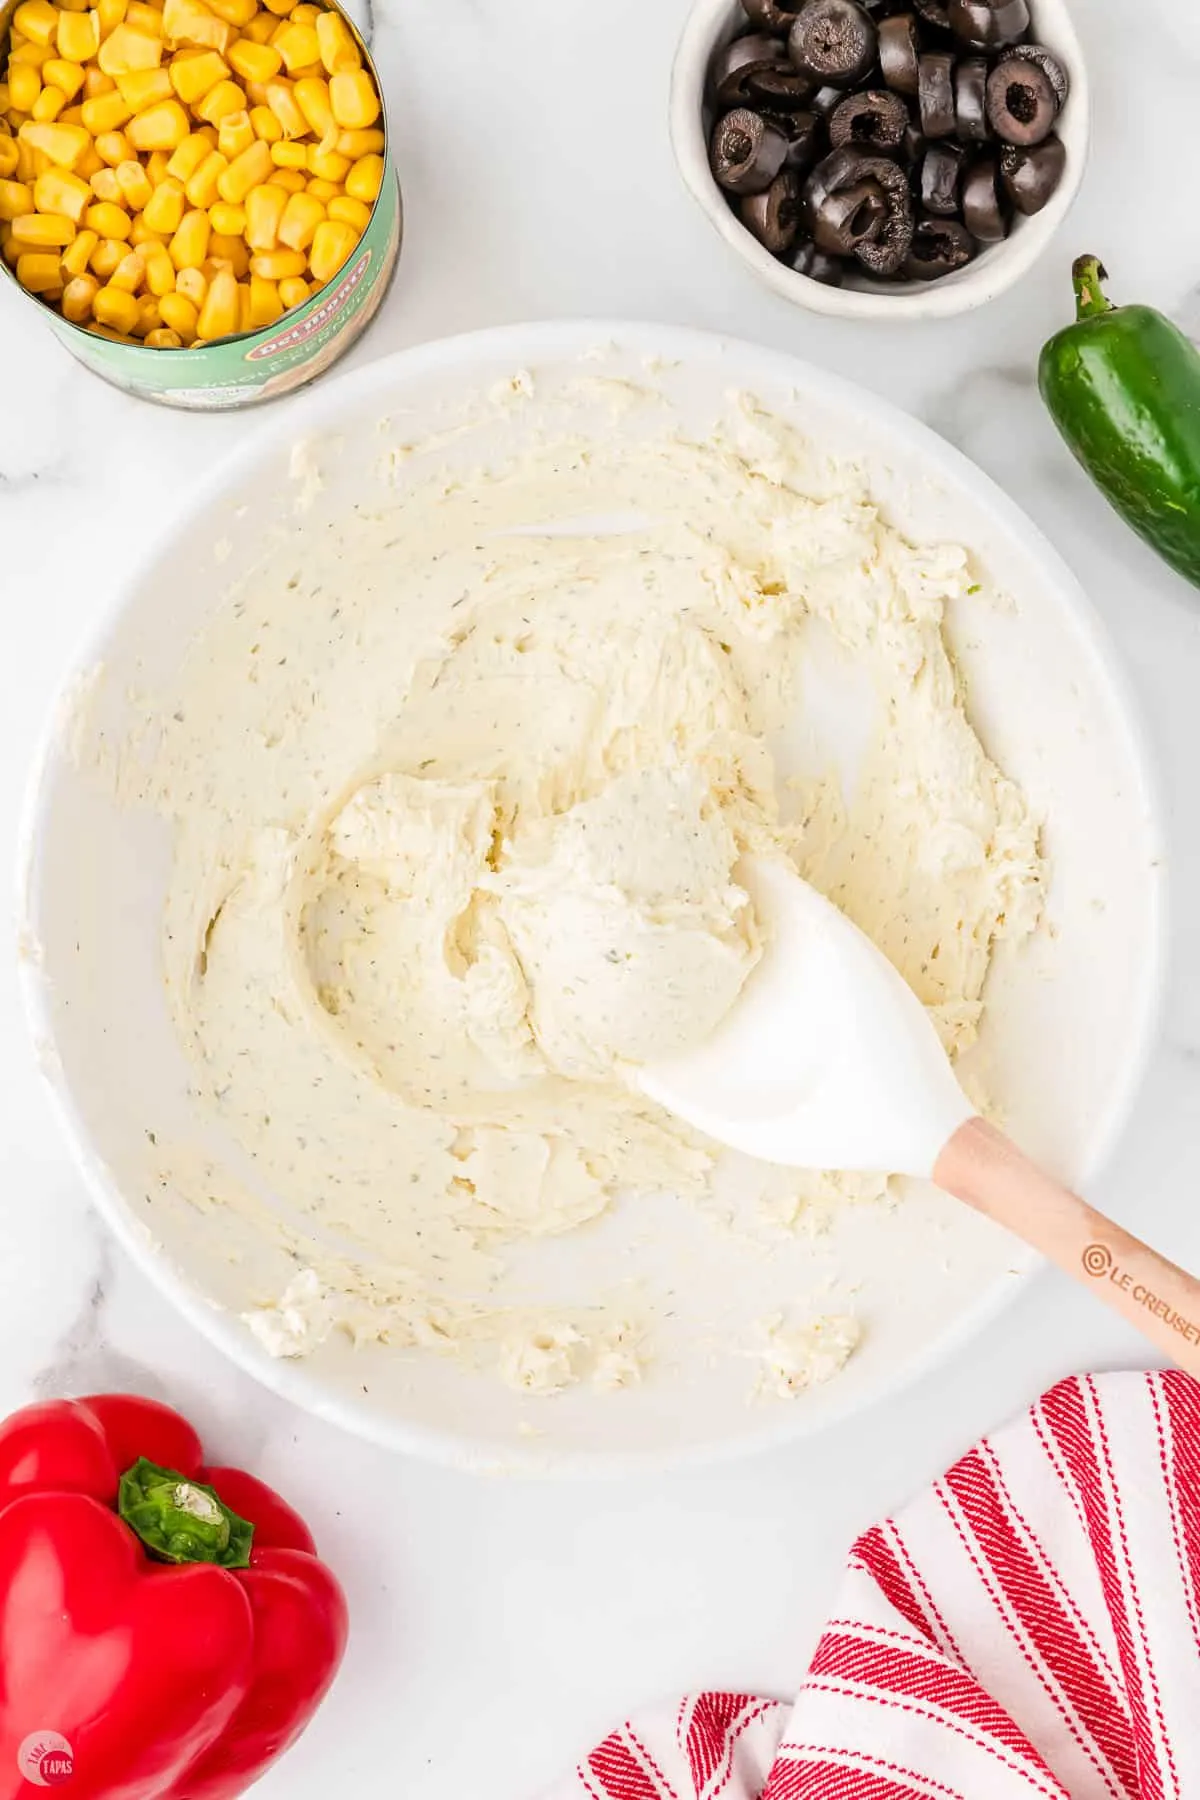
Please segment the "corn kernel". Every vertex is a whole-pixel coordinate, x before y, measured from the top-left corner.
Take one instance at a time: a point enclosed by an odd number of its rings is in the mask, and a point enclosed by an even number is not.
[[[317,177],[311,177],[306,185],[306,190],[313,198],[321,201],[323,205],[332,199],[342,195],[343,191],[339,184]]]
[[[98,245],[98,234],[91,230],[86,229],[78,232],[71,244],[64,249],[61,259],[63,270],[74,279],[87,273],[91,257]]]
[[[143,295],[138,298],[138,315],[135,330],[136,335],[144,337],[151,331],[161,328],[162,323],[159,302],[154,295]]]
[[[274,323],[282,314],[283,306],[276,283],[260,276],[251,275],[249,283],[249,323],[246,329],[261,329]]]
[[[248,114],[256,137],[270,144],[280,141],[282,137],[282,128],[277,118],[267,105],[254,106]]]
[[[338,154],[348,157],[353,162],[368,154],[382,153],[385,148],[385,139],[383,131],[377,128],[340,131],[334,146]]]
[[[146,165],[147,174],[154,188],[160,185],[168,178],[168,165],[169,159],[167,153],[162,151],[151,152],[147,160]]]
[[[85,99],[95,98],[105,93],[114,92],[116,85],[112,78],[106,75],[94,64],[85,69],[84,94]]]
[[[295,4],[295,0],[262,0],[269,13],[273,13],[278,17],[284,17],[289,14]]]
[[[185,189],[190,205],[195,208],[205,209],[218,199],[218,180],[229,166],[226,159],[216,150],[209,152],[205,159],[185,184]]]
[[[278,226],[287,202],[287,196],[276,182],[255,186],[246,196],[246,240],[251,250],[262,251],[275,249],[278,239]]]
[[[85,75],[83,68],[76,63],[56,56],[45,63],[42,72],[43,80],[51,83],[70,101],[83,89]]]
[[[100,239],[89,260],[89,266],[102,282],[107,282],[108,278],[119,265],[127,252],[125,243],[117,239]]]
[[[179,349],[184,347],[183,340],[177,332],[164,326],[159,327],[147,332],[145,339],[146,346],[154,349]]]
[[[34,103],[30,116],[37,122],[48,123],[58,118],[66,103],[66,96],[55,87],[49,86],[42,89]]]
[[[281,302],[285,310],[290,310],[294,307],[302,304],[310,295],[309,283],[302,277],[294,276],[281,279],[278,284],[278,291]]]
[[[251,189],[266,182],[273,172],[271,148],[259,139],[255,141],[218,175],[217,188],[222,199],[232,204],[240,205],[247,197]]]
[[[130,250],[123,258],[109,278],[109,286],[135,295],[143,282],[145,274],[145,263],[143,257],[135,250]]]
[[[39,82],[41,79],[40,72],[45,62],[53,56],[54,47],[50,45],[43,46],[21,39],[14,42],[10,54],[10,67],[27,66],[39,72]]]
[[[87,209],[84,218],[87,228],[96,231],[103,239],[127,240],[131,230],[130,216],[117,204],[110,202],[98,202]]]
[[[61,289],[60,261],[57,254],[43,251],[26,251],[18,255],[15,266],[18,281],[30,292],[46,293]]]
[[[305,274],[308,264],[304,253],[285,249],[278,249],[258,253],[250,259],[250,274],[277,281]]]
[[[15,140],[8,137],[0,136],[0,178],[11,178],[15,173],[19,159],[19,149]]]
[[[334,11],[322,11],[315,22],[321,62],[329,75],[345,72],[353,72],[361,67],[361,56],[356,43],[344,20]]]
[[[175,331],[183,341],[189,341],[195,336],[198,314],[196,306],[180,293],[174,292],[160,296],[160,311],[165,326]]]
[[[339,221],[325,220],[316,228],[309,256],[309,264],[313,278],[322,285],[333,277],[352,253],[359,240],[359,235],[350,224]]]
[[[305,250],[312,244],[317,228],[326,217],[324,205],[307,193],[292,195],[288,201],[278,228],[278,240],[286,248],[297,251]]]
[[[94,276],[83,274],[70,280],[64,289],[61,304],[62,315],[72,323],[82,323],[91,317],[93,300],[100,284]]]
[[[346,193],[351,197],[373,205],[382,187],[384,168],[383,158],[376,153],[359,159],[354,163],[345,178]]]
[[[273,45],[280,53],[289,74],[313,63],[319,64],[319,45],[315,29],[312,25],[295,22],[289,18],[274,34],[272,40]]]
[[[208,209],[210,223],[213,233],[228,236],[235,236],[244,239],[246,227],[246,212],[244,206],[218,201]]]
[[[228,76],[229,66],[221,55],[214,51],[184,51],[173,57],[169,67],[169,77],[177,95],[186,105],[193,106]]]
[[[318,144],[309,144],[308,149],[308,170],[313,176],[336,183],[342,182],[352,165],[349,159],[332,150],[327,150]]]
[[[193,135],[200,137],[207,143],[210,151],[219,148],[217,127],[210,124],[204,124],[196,127]]]
[[[230,267],[238,280],[242,278],[249,272],[250,253],[244,239],[240,236],[213,232],[209,245],[209,260]]]
[[[142,248],[151,244],[165,248],[165,235],[156,232],[146,224],[144,212],[138,212],[133,219],[129,242],[133,248]]]
[[[201,0],[164,0],[163,29],[166,37],[176,43],[189,43],[215,49],[223,54],[230,41],[231,27],[225,20],[221,19]]]
[[[337,72],[330,79],[330,102],[333,115],[339,126],[345,129],[364,129],[374,125],[380,114],[379,98],[369,73],[365,70]]]
[[[294,6],[289,17],[295,22],[314,26],[321,10],[319,6],[312,4],[310,0],[299,0],[299,3]]]
[[[102,160],[95,149],[94,143],[89,143],[88,147],[75,165],[74,171],[83,179],[87,180],[94,173],[104,166]]]
[[[365,203],[347,195],[342,195],[330,200],[327,204],[327,212],[330,219],[346,223],[359,232],[365,231],[371,216],[371,209]]]
[[[308,163],[308,145],[286,140],[271,144],[270,149],[272,163],[277,167],[306,171]]]
[[[43,173],[49,165],[49,160],[40,152],[35,152],[31,146],[18,138],[18,158],[15,179],[32,185],[39,174]]]
[[[197,133],[191,133],[169,158],[167,166],[169,175],[181,183],[185,183],[210,153],[210,146],[206,138]]]
[[[252,330],[250,296],[250,290],[248,281],[242,281],[237,284],[236,292],[238,308],[237,332],[244,334]]]
[[[90,190],[97,200],[118,205],[123,205],[123,194],[114,169],[103,167],[90,178],[89,185]]]
[[[159,68],[164,48],[161,36],[154,36],[121,22],[102,43],[98,55],[100,70],[116,79],[133,71]]]
[[[117,77],[118,90],[136,114],[173,97],[173,90],[168,70],[162,67],[149,70],[140,70]]]
[[[220,121],[218,129],[218,148],[231,162],[257,140],[247,112],[244,108],[228,115]]]
[[[89,0],[60,0],[60,5],[62,10],[81,13],[89,10]]]
[[[88,133],[82,126],[35,122],[31,121],[20,126],[19,139],[33,150],[43,152],[52,164],[72,170],[90,144]]]
[[[257,12],[257,0],[208,0],[211,10],[235,28],[241,29],[253,19]]]
[[[208,284],[207,279],[202,270],[193,266],[176,271],[176,291],[190,301],[198,309],[202,304],[207,291]]]
[[[168,247],[170,258],[177,271],[187,268],[199,268],[208,253],[211,225],[206,211],[195,209],[187,213],[174,233]]]
[[[323,78],[306,77],[295,81],[293,89],[294,98],[305,118],[310,129],[318,138],[332,142],[336,140],[337,128],[331,111],[328,84]]]
[[[148,243],[143,248],[143,259],[146,270],[146,287],[153,296],[160,298],[175,291],[176,271],[168,253],[159,243]]]
[[[34,188],[34,203],[39,213],[63,215],[77,226],[87,207],[91,204],[92,194],[88,184],[76,175],[62,169],[52,169],[37,178]]]
[[[86,327],[89,333],[110,341],[133,346],[137,345],[137,340],[130,335],[93,322]]]
[[[116,175],[126,206],[133,211],[141,211],[151,200],[155,191],[144,168],[138,161],[126,161],[117,166]]]
[[[267,83],[267,103],[279,121],[285,138],[303,137],[308,132],[308,125],[295,100],[291,83],[280,77]]]
[[[94,318],[100,323],[127,334],[133,331],[138,315],[138,304],[132,293],[109,285],[99,289],[93,300],[92,309]]]
[[[242,29],[241,36],[242,40],[262,44],[268,43],[277,25],[275,18],[267,10],[259,13]]]
[[[12,221],[11,228],[12,241],[31,248],[45,248],[64,247],[70,244],[76,233],[76,228],[72,220],[63,215],[34,212],[19,217]]]
[[[180,103],[175,98],[161,102],[136,115],[129,123],[126,134],[136,150],[146,152],[155,150],[172,151],[179,147],[189,135],[188,119]]]
[[[307,182],[304,174],[299,170],[291,168],[274,168],[270,178],[271,184],[277,186],[288,194],[306,191]]]
[[[221,120],[245,109],[245,96],[241,88],[230,79],[219,83],[194,106],[193,111],[211,125],[218,126]]]
[[[115,169],[121,163],[133,158],[133,148],[123,131],[110,131],[99,134],[95,141],[95,148],[105,164]]]
[[[86,129],[95,136],[124,127],[133,116],[133,110],[118,91],[114,91],[87,98],[83,103],[83,121]]]
[[[277,74],[282,66],[282,57],[277,48],[268,44],[257,44],[244,38],[230,46],[229,63],[233,70],[246,81],[264,84]]]
[[[101,37],[105,38],[125,20],[127,9],[127,0],[96,0],[96,11],[98,15]]]
[[[162,16],[161,7],[148,4],[145,0],[128,0],[124,21],[136,28],[154,35],[162,35]]]
[[[55,37],[58,21],[57,9],[47,0],[24,0],[23,4],[17,7],[12,17],[12,25],[14,30],[33,42],[43,46],[49,44]]]

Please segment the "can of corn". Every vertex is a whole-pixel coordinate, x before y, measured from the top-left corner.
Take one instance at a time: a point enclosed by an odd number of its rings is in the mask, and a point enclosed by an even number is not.
[[[310,279],[308,295],[260,328],[228,333],[181,347],[149,347],[124,332],[95,329],[95,322],[77,322],[63,315],[53,286],[44,297],[21,282],[11,236],[15,221],[8,219],[10,243],[0,258],[0,274],[29,306],[33,305],[70,352],[101,378],[136,396],[165,405],[192,410],[217,411],[253,405],[284,395],[310,382],[332,365],[359,337],[381,306],[400,254],[404,215],[382,88],[368,48],[349,15],[333,0],[321,0],[321,5],[301,5],[301,12],[332,14],[341,20],[380,99],[378,126],[383,135],[381,180],[377,162],[373,172],[378,186],[356,244],[335,272],[322,282]],[[295,8],[288,0],[216,0],[210,9],[204,0],[141,0],[142,10],[161,12],[169,44],[173,10],[197,14],[199,38],[184,39],[186,58],[202,56],[207,14],[219,38],[225,25],[236,40],[237,26],[251,9],[276,15],[281,27]],[[0,0],[0,100],[8,87],[11,109],[10,46],[18,39],[17,55],[57,49],[53,40],[42,46],[18,31],[26,0]],[[88,14],[79,14],[77,0],[67,0],[61,10],[79,17],[124,20],[131,0],[103,0]],[[18,185],[0,179],[0,246],[5,236],[4,188]],[[52,120],[63,113],[56,92],[42,111]],[[37,64],[40,76],[65,64],[52,56]],[[35,167],[25,163],[29,194],[37,193]],[[56,9],[56,0],[33,0],[36,8]],[[281,69],[281,88],[293,88]],[[118,74],[114,99],[124,91]],[[87,209],[78,220],[81,229],[86,225]],[[0,121],[0,152],[6,127]],[[19,146],[20,126],[11,134]],[[40,173],[49,165],[42,155]],[[63,246],[49,254],[66,254]]]

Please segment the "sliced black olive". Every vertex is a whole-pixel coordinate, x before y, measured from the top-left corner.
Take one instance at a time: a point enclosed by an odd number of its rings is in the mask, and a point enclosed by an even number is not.
[[[781,33],[786,33],[804,4],[804,0],[742,0],[743,10],[752,22],[761,29]]]
[[[782,256],[791,246],[799,233],[802,219],[802,189],[800,175],[794,170],[784,168],[765,192],[743,198],[739,206],[740,217],[746,226],[773,255]]]
[[[715,178],[721,187],[732,193],[747,194],[765,191],[783,166],[788,148],[786,137],[758,114],[745,108],[732,111],[718,121],[713,132],[710,147],[710,164]]]
[[[965,155],[959,145],[936,143],[928,149],[921,165],[920,182],[920,197],[922,206],[927,213],[942,217],[951,217],[959,212],[959,191]]]
[[[809,239],[803,239],[792,256],[792,266],[796,272],[808,278],[830,286],[841,287],[845,276],[845,264],[842,258],[829,255],[822,251]]]
[[[891,154],[899,149],[910,121],[907,106],[898,95],[882,90],[868,90],[845,98],[832,115],[829,124],[830,143],[834,149],[848,142]]]
[[[722,111],[753,104],[756,97],[749,85],[752,77],[775,66],[786,71],[791,67],[786,56],[786,47],[781,40],[763,33],[748,33],[732,41],[713,58],[709,71],[708,99],[714,110]]]
[[[917,220],[914,228],[912,246],[904,266],[904,275],[913,280],[934,280],[951,273],[967,264],[975,254],[974,240],[963,224],[955,220],[936,218],[922,218]]]
[[[948,136],[954,132],[956,121],[954,82],[954,59],[949,53],[936,52],[922,55],[919,62],[919,103],[921,127],[926,136],[932,138]]]
[[[907,164],[915,165],[923,159],[927,146],[927,141],[923,134],[915,123],[910,122],[906,130],[900,153],[903,161]]]
[[[926,23],[944,30],[949,30],[948,0],[912,0],[916,11]]]
[[[840,86],[824,85],[813,96],[809,105],[818,118],[827,121],[846,97],[845,92]]]
[[[979,50],[996,50],[1018,42],[1029,28],[1030,18],[1027,0],[949,0],[948,9],[950,27],[959,41],[968,48]]]
[[[998,186],[998,166],[995,157],[985,156],[978,161],[967,171],[962,190],[963,217],[968,230],[980,242],[986,244],[1002,241],[1008,235],[1008,217]]]
[[[795,169],[802,173],[811,167],[825,149],[825,135],[822,124],[812,112],[802,111],[765,115],[767,122],[781,133],[787,141],[788,147],[784,167]]]
[[[1038,64],[1027,59],[1007,56],[992,69],[987,86],[987,108],[989,121],[997,136],[1005,142],[1025,147],[1040,143],[1051,132],[1059,110],[1059,103],[1050,77]]]
[[[790,55],[797,68],[825,83],[846,88],[865,78],[876,60],[877,36],[875,25],[856,0],[808,0],[791,29],[788,42]]]
[[[756,71],[749,79],[752,103],[762,110],[777,112],[806,108],[810,105],[815,85],[812,78],[800,72],[788,61]]]
[[[1052,133],[1040,144],[1027,148],[1007,147],[1001,152],[1000,171],[1003,189],[1017,211],[1027,216],[1035,214],[1043,208],[1059,186],[1065,165],[1066,153],[1061,140]]]
[[[955,74],[956,134],[961,142],[984,142],[992,135],[987,117],[986,94],[988,66],[984,58],[967,58],[958,64]]]
[[[807,208],[806,223],[818,248],[829,254],[848,255],[854,253],[859,245],[878,237],[886,221],[888,210],[887,200],[877,182],[865,180],[826,194]]]
[[[895,92],[914,98],[918,95],[918,69],[921,47],[918,27],[913,14],[902,14],[882,21],[878,28],[878,51],[881,70],[886,85]]]
[[[848,144],[832,152],[811,172],[804,192],[810,216],[826,197],[866,185],[879,188],[887,207],[880,231],[860,237],[853,254],[866,270],[880,277],[893,275],[902,267],[912,241],[913,207],[906,173],[897,162],[887,157],[870,154]],[[869,206],[866,223],[875,206],[864,196],[860,203]],[[815,230],[811,233],[823,248],[821,237]]]
[[[1065,104],[1069,91],[1069,79],[1066,69],[1050,51],[1037,44],[1017,44],[1007,52],[1008,56],[1032,62],[1042,69],[1053,87],[1060,109]]]

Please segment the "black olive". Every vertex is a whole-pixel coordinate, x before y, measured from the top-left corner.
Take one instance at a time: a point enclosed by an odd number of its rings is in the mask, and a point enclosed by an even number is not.
[[[755,72],[749,82],[754,104],[762,110],[773,111],[800,110],[810,105],[815,85],[812,78],[800,72],[788,61]]]
[[[919,62],[919,103],[921,127],[926,136],[932,138],[949,136],[954,132],[956,123],[954,83],[954,59],[949,53],[936,52],[922,55]]]
[[[759,114],[743,108],[734,110],[720,119],[714,128],[710,146],[710,165],[715,178],[721,187],[732,193],[749,194],[767,189],[785,162],[788,146],[786,138]]]
[[[962,192],[963,216],[968,230],[980,242],[985,244],[1002,241],[1008,235],[1008,219],[998,187],[998,166],[995,157],[985,156],[972,165],[964,179]]]
[[[1007,56],[993,68],[987,84],[987,108],[989,121],[997,136],[1006,142],[1024,147],[1040,143],[1051,132],[1059,110],[1059,104],[1052,81],[1043,68],[1031,60]]]
[[[965,142],[986,141],[991,135],[986,106],[986,89],[989,67],[983,58],[967,58],[958,64],[955,75],[956,131],[959,140]]]
[[[827,120],[846,97],[844,90],[840,87],[824,84],[813,96],[810,103],[811,109],[819,119]]]
[[[887,208],[881,229],[876,234],[861,237],[853,253],[865,269],[878,276],[891,276],[900,269],[909,251],[913,226],[913,206],[906,173],[898,163],[887,157],[872,155],[847,144],[826,157],[810,174],[804,193],[811,214],[827,195],[837,195],[865,184],[879,188]],[[819,233],[811,233],[822,247]]]
[[[757,97],[749,85],[753,76],[774,66],[787,71],[791,66],[786,56],[786,47],[780,39],[761,33],[750,33],[735,39],[718,52],[710,64],[708,90],[709,104],[717,111],[724,111],[741,106],[753,105]]]
[[[765,192],[743,198],[739,206],[739,213],[743,223],[773,256],[781,256],[790,248],[799,233],[802,217],[802,192],[800,175],[794,170],[784,168]]]
[[[761,29],[786,34],[805,0],[742,0],[743,10],[753,23]]]
[[[1059,186],[1065,165],[1066,153],[1061,140],[1052,133],[1040,144],[1028,148],[1006,147],[1001,153],[1000,170],[1003,189],[1018,212],[1030,217],[1042,209]]]
[[[842,286],[845,276],[845,264],[842,259],[822,252],[810,239],[802,239],[792,258],[792,266],[797,273],[824,284],[837,287]]]
[[[1018,42],[1029,28],[1030,18],[1027,0],[949,0],[948,9],[950,27],[959,41],[968,48],[979,50],[996,50]]]
[[[967,264],[975,255],[975,244],[970,234],[959,221],[939,218],[920,218],[915,224],[911,249],[904,266],[904,274],[912,280],[934,280],[951,273]]]
[[[1037,44],[1020,44],[1014,46],[1007,52],[1008,56],[1035,63],[1047,76],[1054,90],[1060,109],[1065,104],[1069,90],[1069,79],[1065,68],[1050,51]]]
[[[881,70],[886,85],[895,92],[914,98],[918,95],[918,68],[921,46],[919,33],[915,18],[910,14],[903,14],[881,21],[878,30],[878,51]]]
[[[815,162],[824,149],[824,134],[821,123],[813,112],[802,112],[764,115],[768,123],[784,136],[788,144],[784,167],[804,172]]]
[[[965,154],[958,145],[938,143],[928,149],[921,165],[920,182],[920,197],[922,206],[927,213],[943,217],[953,216],[959,212],[959,189]]]
[[[900,149],[909,122],[909,115],[905,103],[898,95],[882,90],[868,90],[845,98],[830,118],[829,131],[831,146],[837,148],[848,142],[890,153]]]
[[[791,29],[788,42],[790,55],[797,68],[823,82],[846,88],[865,78],[875,61],[877,42],[876,26],[856,0],[808,0]]]
[[[926,23],[944,30],[949,30],[948,0],[912,0],[916,11]]]
[[[833,192],[826,192],[807,207],[806,222],[817,247],[829,254],[849,255],[854,253],[859,245],[879,236],[887,219],[888,203],[877,182],[864,180]]]
[[[910,122],[906,130],[900,153],[903,161],[909,164],[918,164],[923,158],[928,143],[918,125]]]

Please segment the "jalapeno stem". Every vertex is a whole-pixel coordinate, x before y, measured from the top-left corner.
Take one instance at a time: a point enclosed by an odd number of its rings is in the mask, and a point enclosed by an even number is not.
[[[1076,299],[1077,320],[1081,321],[1100,316],[1114,308],[1103,292],[1102,282],[1107,278],[1107,273],[1099,259],[1093,255],[1084,255],[1075,260],[1072,270],[1072,276]]]

